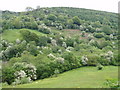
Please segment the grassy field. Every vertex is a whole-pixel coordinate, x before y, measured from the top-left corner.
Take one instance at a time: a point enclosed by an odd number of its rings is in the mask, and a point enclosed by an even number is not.
[[[2,39],[4,39],[11,42],[15,41],[17,39],[22,39],[21,35],[19,31],[22,30],[27,30],[31,32],[35,33],[40,36],[42,35],[46,35],[35,30],[25,29],[14,29],[12,30],[7,30],[3,32],[5,33],[2,33]]]
[[[3,86],[3,88],[14,88],[12,87],[17,88],[98,88],[107,87],[104,84],[106,80],[106,79],[110,78],[114,78],[117,79],[118,75],[118,67],[116,66],[107,66],[102,69],[104,70],[97,70],[97,68],[95,67],[84,67],[76,69],[60,74],[59,75],[58,77],[48,78],[41,80],[35,81],[31,83],[27,84],[20,85],[14,86]]]

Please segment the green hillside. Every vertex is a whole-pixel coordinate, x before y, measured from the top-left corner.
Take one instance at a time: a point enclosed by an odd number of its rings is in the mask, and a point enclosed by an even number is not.
[[[0,34],[0,35],[2,38],[3,39],[8,41],[11,42],[15,41],[17,39],[22,39],[21,35],[19,31],[22,30],[27,30],[36,34],[39,36],[43,36],[46,35],[42,33],[35,30],[27,29],[13,29],[11,30],[5,30],[4,33]]]
[[[108,79],[113,78],[117,80],[118,74],[118,67],[112,66],[107,66],[102,69],[104,70],[98,71],[96,67],[84,67],[77,69],[66,72],[58,75],[58,77],[48,78],[42,80],[38,80],[34,82],[29,84],[25,84],[16,86],[3,86],[3,88],[105,88],[109,87],[105,85],[106,79]]]
[[[0,44],[0,60],[3,65],[2,70],[2,81],[3,85],[8,84],[4,87],[10,87],[14,86],[19,87],[43,88],[41,87],[56,88],[80,88],[85,87],[89,88],[94,87],[108,87],[112,88],[115,87],[119,87],[117,79],[118,75],[117,72],[117,68],[120,64],[120,56],[118,53],[119,34],[118,33],[118,17],[117,13],[108,12],[86,9],[80,8],[64,7],[38,8],[34,9],[30,7],[26,7],[26,12],[20,12],[2,11],[2,19],[0,19],[0,23],[2,23],[2,28],[0,28],[1,43]],[[107,80],[108,85],[103,85],[107,78],[112,78]],[[59,77],[52,77],[57,76]]]

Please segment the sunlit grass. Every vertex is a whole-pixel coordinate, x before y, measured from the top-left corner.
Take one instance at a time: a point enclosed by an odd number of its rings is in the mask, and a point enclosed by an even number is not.
[[[19,31],[22,30],[27,30],[36,34],[39,36],[46,35],[42,33],[35,30],[27,29],[14,29],[12,30],[6,30],[1,34],[2,38],[3,39],[8,40],[6,41],[12,42],[16,40],[17,39],[22,39],[21,35]]]
[[[106,79],[110,78],[114,78],[117,79],[118,77],[118,67],[116,66],[107,66],[102,69],[104,70],[97,70],[97,68],[95,67],[84,67],[76,69],[60,74],[59,75],[58,77],[48,78],[41,80],[35,81],[32,83],[26,84],[15,86],[13,87],[18,88],[100,88],[105,87],[103,88],[108,87],[104,84],[106,80]],[[4,88],[11,88],[14,86],[7,86]]]

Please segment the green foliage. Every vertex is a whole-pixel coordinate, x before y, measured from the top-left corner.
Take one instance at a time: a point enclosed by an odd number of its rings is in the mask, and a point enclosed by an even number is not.
[[[113,33],[112,29],[108,26],[106,26],[106,25],[102,27],[102,31],[107,35],[109,35]]]
[[[39,64],[37,67],[37,75],[38,79],[41,79],[46,78],[52,75],[53,73],[53,71],[49,68],[51,67],[45,64]]]
[[[39,37],[39,40],[38,45],[41,46],[46,46],[48,41],[49,41],[49,38],[44,36],[40,36],[42,37]]]
[[[104,67],[100,64],[98,64],[97,67],[98,70],[102,70],[103,68]]]
[[[80,20],[78,16],[74,16],[73,19],[73,23],[79,25],[81,25]]]
[[[12,22],[14,23],[12,23],[14,28],[19,29],[22,27],[22,21],[21,23],[20,18],[15,18]]]
[[[48,34],[51,32],[51,31],[52,30],[45,25],[43,24],[38,26],[38,31],[43,33]]]
[[[69,46],[73,47],[74,45],[74,39],[72,38],[67,38],[67,40],[65,41],[67,45],[68,46]]]
[[[25,45],[27,44],[21,43],[17,45],[7,46],[9,47],[5,48],[7,49],[2,52],[2,58],[4,61],[8,61],[10,58],[15,57],[19,57],[21,53],[25,50]]]
[[[105,66],[103,70],[98,71],[97,69],[96,71],[96,67],[83,67],[69,71],[62,73],[59,75],[57,76],[59,77],[54,77],[50,78],[52,77],[46,79],[38,80],[28,84],[16,85],[15,88],[54,88],[52,87],[57,88],[75,88],[73,87],[82,88],[101,88],[99,87],[106,88],[110,88],[104,84],[105,80],[106,80],[106,76],[110,78],[115,78],[117,81],[118,75],[118,67],[114,66]],[[3,86],[3,88],[13,88],[13,86]],[[92,84],[91,82],[92,80]]]
[[[104,36],[104,34],[102,33],[94,33],[94,37],[99,38],[105,37]]]
[[[109,87],[110,88],[117,88],[115,89],[120,88],[120,84],[119,81],[115,80],[117,79],[108,78],[110,79],[106,79],[105,85]]]
[[[24,40],[28,41],[26,42],[35,41],[37,43],[39,38],[38,35],[27,30],[21,30],[20,32]]]
[[[0,36],[4,36],[2,38],[6,40],[2,40],[0,46],[3,48],[0,48],[1,52],[0,53],[0,59],[2,59],[7,66],[6,71],[4,70],[6,77],[4,78],[4,82],[7,82],[6,81],[10,84],[13,82],[14,85],[19,84],[26,83],[32,80],[41,79],[43,79],[52,76],[57,76],[59,72],[60,73],[71,70],[71,69],[75,69],[81,66],[94,66],[98,65],[98,63],[102,65],[120,65],[117,63],[119,60],[117,57],[117,47],[118,49],[117,43],[118,45],[117,36],[118,38],[117,29],[117,17],[115,13],[102,12],[91,10],[82,9],[76,8],[65,8],[61,7],[57,8],[39,8],[35,9],[35,10],[30,7],[28,7],[26,12],[21,12],[17,13],[13,12],[5,11],[4,10],[2,20],[0,20],[3,26],[3,30],[0,32]],[[33,67],[36,66],[36,72],[33,72],[32,66]],[[8,71],[10,66],[13,66],[12,71]],[[101,66],[99,66],[98,69],[101,69]],[[19,74],[22,74],[23,76],[19,76]],[[100,71],[100,72],[104,71],[104,69]],[[26,29],[21,29],[21,28],[25,28]],[[30,30],[30,29],[34,29],[35,30]],[[74,78],[73,75],[72,78]],[[12,76],[13,73],[13,78]],[[15,73],[15,78],[14,76]]]
[[[35,80],[36,78],[36,67],[34,65],[25,63],[26,62],[19,63],[21,62],[17,62],[15,63],[11,63],[14,65],[11,67],[5,67],[3,68],[3,72],[2,77],[3,75],[2,82],[7,82],[9,84],[14,84],[14,85],[18,84],[22,84],[30,82],[31,80]]]
[[[109,65],[109,61],[104,58],[101,58],[99,61],[100,64],[103,65]]]
[[[38,29],[38,25],[36,21],[33,19],[29,22],[31,23],[28,25],[30,29]]]
[[[99,48],[99,49],[103,49],[105,47],[109,45],[109,43],[102,38],[101,40],[95,42],[95,46]]]
[[[55,69],[54,73],[55,77],[57,77],[59,73],[59,70],[57,69]]]
[[[36,43],[33,41],[32,41],[28,43],[26,47],[26,49],[29,53],[30,51],[30,54],[36,56],[38,53],[37,46],[36,48]]]
[[[75,55],[72,53],[67,53],[69,52],[65,53],[64,53],[62,57],[66,60],[67,60],[69,64],[68,63],[69,67],[68,65],[69,69],[73,69],[81,66],[80,63],[79,59],[77,59]]]
[[[17,85],[22,84],[26,84],[31,82],[28,77],[24,77],[19,80],[15,79],[15,82],[12,83],[12,85]]]
[[[88,58],[87,65],[92,66],[96,66],[98,62],[98,60],[101,58],[97,55],[92,54],[92,55],[87,56]]]
[[[94,32],[94,29],[97,28],[101,28],[102,25],[108,25],[113,29],[117,29],[117,14],[108,12],[99,11],[91,10],[76,8],[59,7],[53,8],[46,8],[34,9],[30,7],[28,7],[27,10],[27,12],[22,12],[16,13],[8,11],[3,11],[3,20],[1,21],[3,24],[3,29],[10,29],[21,28],[36,29],[37,31],[38,27],[38,24],[39,26],[41,22],[43,22],[48,26],[52,26],[51,22],[52,23],[53,22],[62,24],[62,27],[67,28],[75,29],[75,28],[79,29],[78,28],[77,26],[81,25],[79,24],[85,24],[83,23],[89,24],[85,26],[89,26],[91,24],[93,28],[89,29],[90,32]],[[72,20],[74,20],[69,22],[69,20],[68,19]],[[66,24],[67,22],[69,23],[67,24]],[[56,27],[56,26],[57,25],[53,26]]]
[[[48,15],[47,19],[52,20],[50,21],[55,21],[56,20],[56,16],[52,14],[51,14],[49,15]]]
[[[14,75],[13,75],[15,71],[12,67],[6,68],[6,67],[2,69],[2,74],[3,72],[2,77],[2,82],[8,82],[6,83],[10,84],[14,81],[15,77]]]
[[[53,54],[54,53],[58,53],[58,50],[60,50],[60,47],[58,46],[53,46],[52,49]]]

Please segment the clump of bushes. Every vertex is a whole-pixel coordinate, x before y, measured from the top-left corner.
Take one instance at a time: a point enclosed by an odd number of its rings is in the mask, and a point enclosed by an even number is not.
[[[99,38],[105,37],[104,36],[104,34],[102,33],[94,33],[94,37]]]
[[[98,64],[97,67],[98,70],[102,70],[103,68],[104,67],[100,64]]]
[[[58,69],[55,69],[54,74],[55,77],[57,77],[59,73],[60,73]]]
[[[28,83],[32,81],[32,80],[36,80],[37,79],[36,70],[37,70],[35,66],[34,65],[22,62],[23,63],[18,62],[16,63],[11,67],[7,68],[6,66],[3,70],[3,76],[2,80],[3,82],[7,82],[9,84],[13,84],[14,85]]]
[[[38,31],[43,33],[48,34],[51,32],[51,29],[46,26],[45,24],[42,24],[38,26]]]
[[[117,79],[109,78],[107,80],[106,78],[105,85],[108,86],[110,88],[116,88],[116,89],[120,88],[120,83]]]

